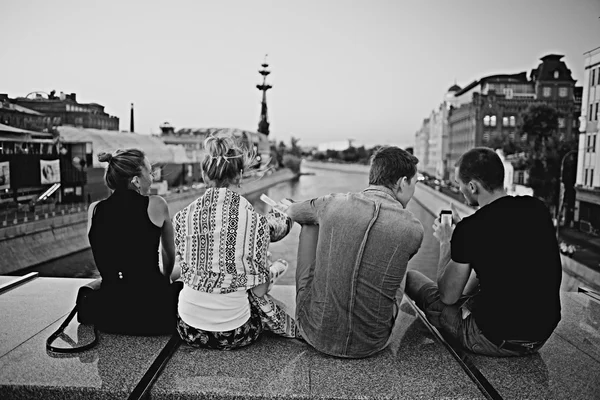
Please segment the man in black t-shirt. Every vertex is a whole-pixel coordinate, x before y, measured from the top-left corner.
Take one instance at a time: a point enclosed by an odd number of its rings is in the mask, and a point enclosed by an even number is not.
[[[440,256],[436,286],[433,281],[416,271],[407,271],[406,292],[425,313],[429,321],[446,335],[474,353],[496,356],[521,356],[537,351],[546,341],[560,321],[560,301],[559,292],[562,270],[558,245],[550,213],[540,200],[526,196],[512,197],[507,195],[504,188],[504,167],[498,155],[490,148],[474,148],[463,155],[456,164],[456,181],[469,204],[480,207],[474,214],[461,220],[453,208],[453,225],[435,220],[434,235],[440,242]]]

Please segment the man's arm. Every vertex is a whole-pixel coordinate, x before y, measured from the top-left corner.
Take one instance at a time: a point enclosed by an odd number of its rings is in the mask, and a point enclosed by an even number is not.
[[[440,254],[438,266],[437,281],[441,301],[449,306],[456,303],[463,293],[471,274],[471,268],[469,264],[455,262],[451,258],[451,247],[450,240],[454,230],[453,226],[441,223],[436,219],[433,227],[434,231],[434,235],[440,242]]]
[[[313,225],[318,224],[318,216],[320,212],[325,206],[328,201],[331,197],[331,195],[325,196],[291,204],[285,211],[288,216],[295,222],[297,222],[302,225]]]

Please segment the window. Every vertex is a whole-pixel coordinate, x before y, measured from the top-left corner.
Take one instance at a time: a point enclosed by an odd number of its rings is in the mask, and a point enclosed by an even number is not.
[[[595,84],[595,72],[596,72],[593,68],[591,71],[591,85],[589,86],[594,86]]]
[[[596,104],[594,116],[594,120],[597,120],[598,119],[598,115],[599,105],[600,103],[597,102]]]
[[[489,133],[484,133],[483,136],[483,142],[486,143],[489,141],[490,137]]]
[[[510,116],[509,121],[510,126],[512,127],[516,126],[516,120],[515,116]]]
[[[586,167],[585,171],[584,180],[584,185],[587,186],[588,184],[588,170]]]
[[[573,128],[577,128],[578,127],[578,123],[577,119],[574,118],[572,121],[572,126]]]
[[[589,121],[592,121],[593,119],[593,104],[590,104],[589,111]]]
[[[543,90],[543,96],[546,97],[550,97],[551,95],[551,88],[549,87],[544,87]]]
[[[568,88],[564,87],[560,87],[562,88],[559,88],[559,96],[562,97],[567,97],[568,93]]]
[[[591,145],[591,135],[587,135],[587,143],[586,148],[589,153],[589,149]]]
[[[590,181],[589,186],[592,187],[593,187],[593,180],[594,170],[592,167],[590,170]]]
[[[495,127],[496,125],[496,116],[491,116],[490,119],[490,126]],[[598,103],[596,108],[597,110],[598,108]]]
[[[558,127],[560,128],[564,128],[565,126],[565,119],[563,118],[558,118]]]
[[[484,126],[489,126],[490,124],[490,116],[486,115],[483,120],[484,124]]]
[[[554,71],[554,78],[557,79],[558,79],[560,74],[559,75],[559,71]]]
[[[502,120],[502,125],[504,126],[508,126],[509,124],[509,118],[505,116],[504,116]]]
[[[596,145],[596,136],[598,135],[594,134],[593,136],[592,143],[592,147],[591,152],[595,153]]]

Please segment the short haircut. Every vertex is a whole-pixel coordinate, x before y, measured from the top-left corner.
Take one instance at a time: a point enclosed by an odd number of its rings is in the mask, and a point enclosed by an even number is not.
[[[418,158],[403,149],[393,146],[385,146],[378,149],[371,157],[371,165],[369,175],[369,185],[378,185],[393,188],[401,177],[405,177],[409,180],[416,176],[417,170]]]
[[[491,192],[504,188],[504,181],[505,173],[504,166],[500,158],[496,152],[490,148],[484,147],[477,147],[468,151],[461,156],[455,165],[458,169],[458,176],[463,183],[467,183],[473,180],[478,181],[486,191]]]

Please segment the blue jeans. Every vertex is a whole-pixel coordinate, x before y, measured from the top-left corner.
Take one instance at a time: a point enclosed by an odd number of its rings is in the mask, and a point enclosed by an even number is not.
[[[470,312],[474,299],[474,295],[463,295],[458,302],[452,305],[447,305],[441,301],[438,287],[428,278],[416,271],[409,271],[407,276],[406,293],[425,314],[429,322],[444,334],[456,341],[463,347],[474,353],[483,355],[500,357],[521,356],[535,353],[546,341],[529,342],[521,341],[507,341],[498,345],[491,342],[483,333],[477,325],[474,317]]]

